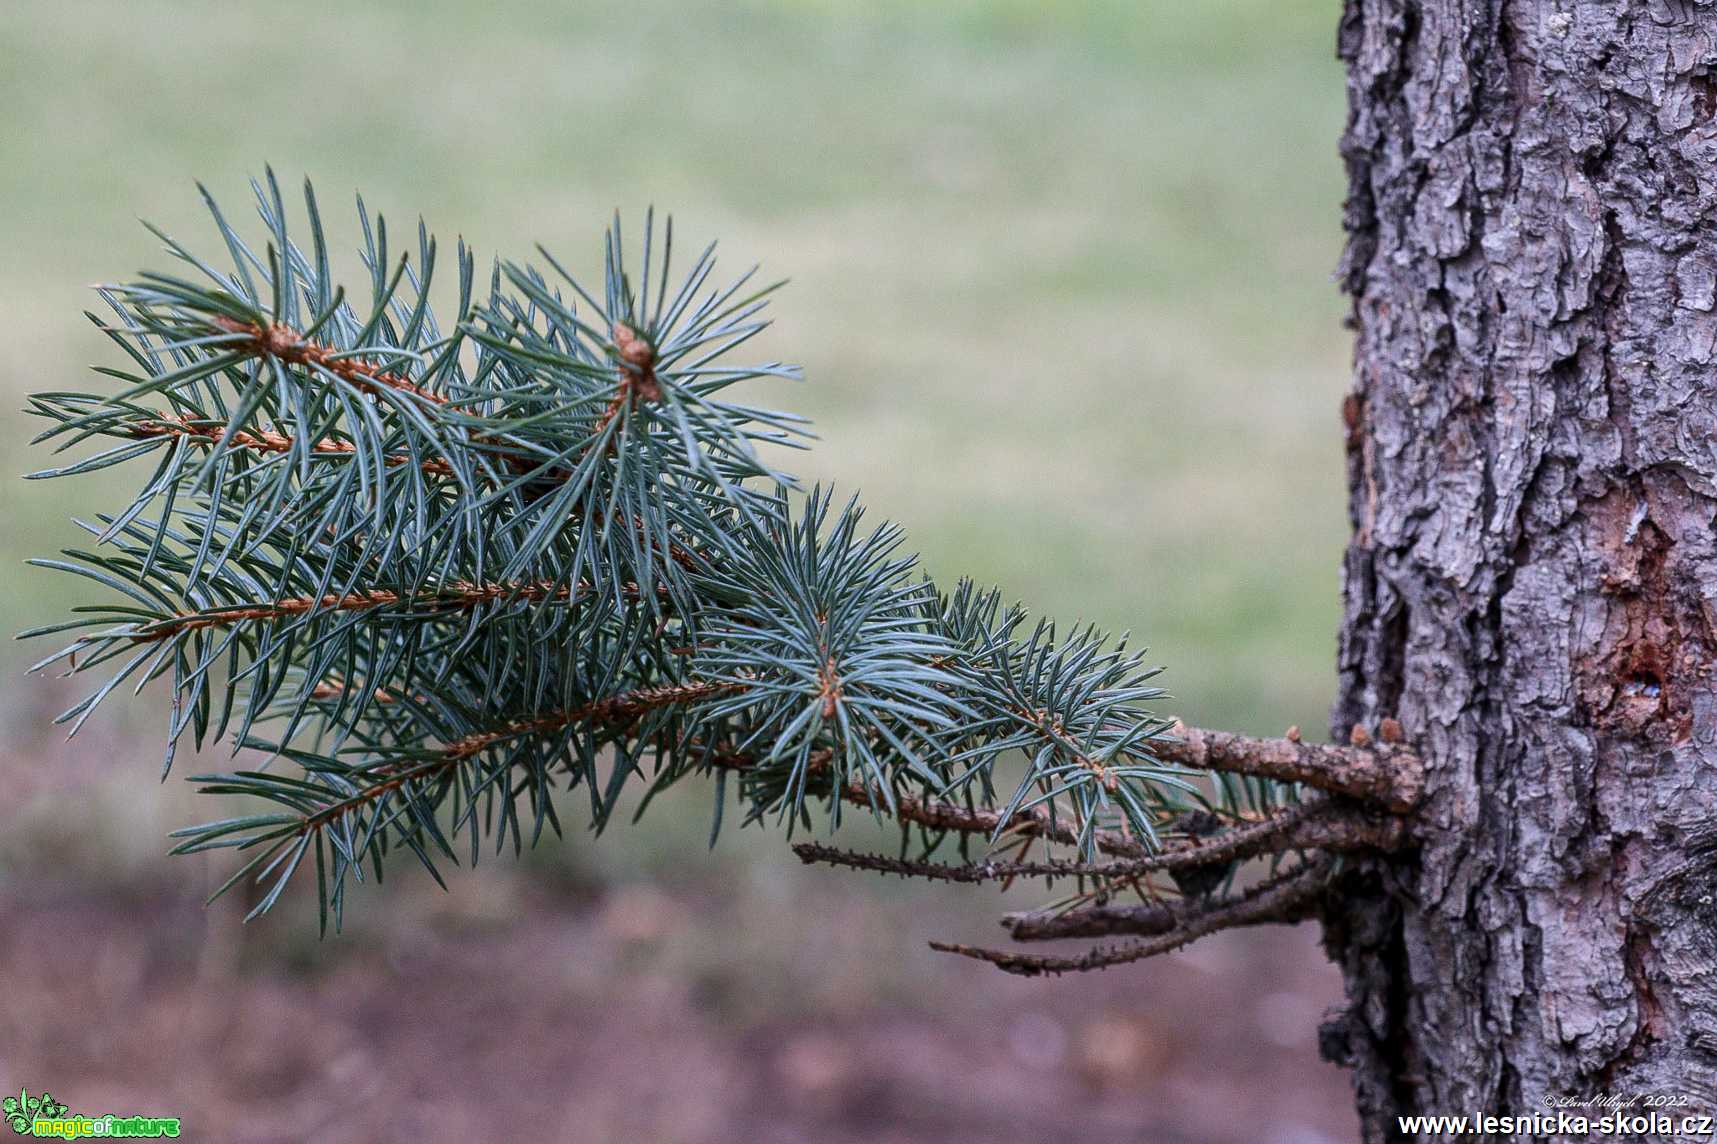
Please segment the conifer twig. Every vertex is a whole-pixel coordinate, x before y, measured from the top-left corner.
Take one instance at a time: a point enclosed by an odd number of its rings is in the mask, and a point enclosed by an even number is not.
[[[282,455],[291,453],[296,443],[291,436],[275,431],[252,432],[240,430],[228,433],[222,426],[207,422],[195,423],[181,419],[163,417],[139,419],[113,431],[115,435],[127,435],[139,440],[153,438],[182,438],[212,447],[236,449],[266,455]],[[404,454],[388,454],[382,462],[389,467],[413,465],[426,475],[452,477],[455,471],[447,461],[433,458],[416,459]],[[310,454],[319,457],[351,457],[357,454],[357,447],[347,440],[324,439],[311,445]]]
[[[185,612],[135,625],[133,629],[117,634],[137,642],[156,642],[187,631],[225,627],[240,623],[285,619],[313,613],[365,611],[386,606],[403,605],[407,608],[440,611],[464,611],[485,603],[514,599],[535,603],[576,603],[590,595],[593,586],[585,581],[575,585],[456,582],[439,591],[408,595],[384,588],[340,595],[287,597],[271,601],[230,605]],[[642,593],[637,585],[629,582],[620,589],[634,599]],[[658,584],[658,595],[666,591]]]
[[[1331,867],[1328,859],[1315,859],[1289,873],[1262,883],[1240,894],[1200,908],[1173,912],[1171,927],[1146,940],[1128,945],[1096,947],[1081,955],[1067,957],[1030,954],[934,940],[928,943],[932,949],[987,962],[1009,973],[1025,976],[1091,971],[1134,962],[1173,951],[1220,930],[1242,926],[1301,920],[1320,892]],[[1159,914],[1141,915],[1140,927],[1156,927]]]
[[[1299,849],[1388,851],[1400,847],[1403,833],[1398,820],[1374,818],[1327,802],[1306,802],[1277,813],[1261,821],[1239,826],[1208,841],[1191,840],[1170,844],[1155,853],[1142,852],[1138,857],[1109,862],[985,860],[959,864],[898,858],[831,847],[820,843],[796,843],[793,851],[807,864],[824,864],[929,880],[972,884],[1022,877],[1128,878],[1148,873],[1228,863],[1268,852],[1277,853]],[[936,821],[947,822],[948,810],[939,808]]]
[[[404,374],[374,366],[358,357],[319,342],[280,322],[264,324],[240,321],[221,314],[210,319],[212,325],[235,337],[229,348],[251,355],[274,358],[285,363],[329,374],[370,393],[388,390],[408,394],[434,404],[445,404],[448,399],[426,390]]]

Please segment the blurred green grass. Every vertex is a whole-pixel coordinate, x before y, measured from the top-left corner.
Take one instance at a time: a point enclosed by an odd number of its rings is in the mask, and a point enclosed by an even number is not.
[[[26,391],[100,385],[84,368],[113,356],[83,319],[91,284],[166,265],[139,214],[204,250],[216,248],[190,180],[204,178],[234,216],[248,217],[246,178],[271,162],[286,182],[312,176],[336,234],[357,242],[347,197],[357,188],[399,226],[422,214],[445,241],[461,233],[481,255],[528,256],[536,240],[591,269],[611,210],[672,209],[688,248],[719,235],[730,271],[756,261],[792,279],[762,353],[804,363],[807,384],[766,386],[763,400],[812,414],[822,438],[799,471],[862,492],[873,513],[902,521],[933,572],[997,582],[1041,613],[1128,629],[1167,667],[1174,712],[1194,721],[1254,731],[1321,730],[1332,689],[1338,560],[1344,533],[1338,403],[1348,368],[1340,302],[1329,277],[1339,248],[1341,80],[1333,52],[1335,6],[1323,0],[1073,3],[788,0],[727,5],[307,1],[287,8],[233,0],[11,0],[0,8],[0,323],[0,387],[14,410]],[[74,539],[65,517],[117,501],[122,475],[81,482],[0,482],[8,566]],[[98,745],[118,781],[141,793],[153,773],[159,713],[142,703],[99,716],[117,730]],[[54,756],[41,726],[51,685],[17,676],[36,648],[11,644],[0,657],[12,684],[1,716],[12,750]],[[0,600],[0,625],[14,631],[58,615],[81,591],[66,577],[16,570]],[[0,464],[13,475],[44,463],[24,445],[36,427],[15,415],[0,433]],[[123,828],[156,853],[159,814],[144,814]]]

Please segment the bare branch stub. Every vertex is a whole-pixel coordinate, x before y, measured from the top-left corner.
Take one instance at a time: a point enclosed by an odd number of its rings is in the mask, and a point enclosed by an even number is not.
[[[1194,768],[1229,772],[1299,783],[1382,807],[1396,814],[1411,812],[1423,794],[1423,766],[1417,755],[1405,746],[1388,742],[1359,746],[1338,746],[1303,743],[1294,738],[1263,739],[1221,731],[1203,730],[1176,724],[1178,739],[1155,742],[1152,750],[1160,759]]]

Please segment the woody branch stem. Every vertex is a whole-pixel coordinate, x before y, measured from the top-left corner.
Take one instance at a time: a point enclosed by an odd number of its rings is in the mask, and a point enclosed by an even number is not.
[[[1384,743],[1368,746],[1340,746],[1304,743],[1285,738],[1267,739],[1176,725],[1179,741],[1166,740],[1153,743],[1152,751],[1164,760],[1193,768],[1251,775],[1281,781],[1302,783],[1330,793],[1348,796],[1401,815],[1412,810],[1423,794],[1423,766],[1417,755],[1404,746]]]

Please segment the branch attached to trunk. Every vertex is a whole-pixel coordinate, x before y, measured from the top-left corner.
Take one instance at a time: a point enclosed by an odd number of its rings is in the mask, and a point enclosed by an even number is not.
[[[1414,809],[1423,793],[1423,765],[1409,748],[1392,743],[1340,746],[1303,743],[1294,738],[1262,739],[1227,732],[1202,730],[1177,724],[1178,741],[1154,741],[1151,751],[1165,761],[1195,768],[1242,774],[1304,784],[1330,793],[1344,795],[1402,815]]]
[[[793,847],[801,860],[956,883],[980,883],[1024,877],[1072,877],[1096,883],[1081,899],[1088,903],[1064,912],[1012,914],[1002,921],[1016,941],[1132,935],[1146,939],[1129,945],[1092,948],[1081,955],[1055,957],[933,941],[931,948],[989,962],[1010,973],[1029,975],[1102,969],[1169,952],[1225,928],[1302,920],[1325,887],[1339,851],[1388,852],[1407,844],[1407,821],[1345,798],[1318,795],[1262,819],[1241,822],[1210,838],[1189,827],[1158,851],[1120,830],[1097,831],[1095,848],[1113,860],[1016,859],[953,864],[850,852],[811,842]],[[443,781],[453,769],[505,740],[550,734],[578,723],[625,733],[654,711],[693,704],[747,687],[745,680],[694,680],[618,693],[560,712],[552,712],[475,732],[447,743],[434,758],[404,760],[368,773],[369,787],[308,812],[298,827],[301,837],[382,802],[413,783]],[[1041,809],[1008,817],[999,812],[897,792],[891,798],[861,781],[827,787],[825,795],[862,806],[888,806],[891,818],[936,832],[1076,843],[1085,835]],[[1187,887],[1183,876],[1205,870],[1218,872],[1213,887],[1232,876],[1225,868],[1255,856],[1294,851],[1314,854],[1292,870],[1228,897],[1210,898]],[[760,765],[757,756],[717,744],[706,747],[694,741],[682,746],[700,755],[700,768],[745,772]],[[1187,737],[1198,758],[1233,759],[1260,741],[1193,731]],[[1184,890],[1179,900],[1159,900],[1138,880],[1158,871],[1169,873]],[[804,764],[813,774],[829,776],[834,759],[825,748]],[[1126,887],[1139,891],[1145,900],[1133,905],[1112,905],[1110,892]]]
[[[988,861],[958,865],[845,851],[812,842],[794,847],[801,860],[950,882],[975,883],[1024,877],[1134,877],[1156,871],[1184,870],[1238,861],[1264,853],[1283,853],[1296,850],[1392,852],[1407,844],[1406,822],[1339,799],[1316,796],[1263,819],[1239,824],[1208,840],[1192,837],[1163,851],[1153,850],[1126,832],[1098,829],[1090,834],[1097,851],[1119,860],[1114,862],[1044,861]],[[1041,809],[1006,816],[1002,812],[898,793],[890,801],[864,783],[848,783],[829,793],[849,803],[873,808],[891,803],[890,818],[936,832],[992,837],[1005,833],[1011,838],[1078,845],[1081,835],[1071,823],[1059,821]],[[745,688],[745,682],[713,682],[691,679],[682,684],[618,694],[566,712],[552,712],[475,733],[443,749],[451,763],[499,742],[589,721],[600,710],[602,724],[621,728],[655,708],[685,704]],[[1243,753],[1235,744],[1261,744],[1273,752],[1276,742],[1182,729],[1191,744],[1219,741],[1225,762]],[[755,755],[718,748],[705,753],[703,767],[744,773],[758,764]],[[812,775],[825,772],[831,762],[827,750],[812,753],[807,766]],[[1302,745],[1283,739],[1279,743],[1296,751]],[[361,607],[384,602],[365,599]]]

